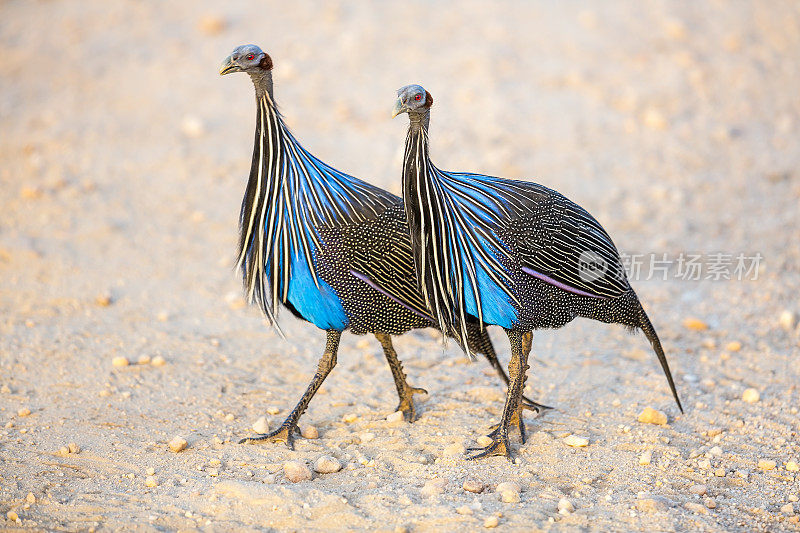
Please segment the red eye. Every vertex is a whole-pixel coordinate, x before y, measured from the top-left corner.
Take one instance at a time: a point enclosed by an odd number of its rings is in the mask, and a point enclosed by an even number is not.
[[[247,55],[246,58],[248,61],[253,60],[255,56],[253,56],[255,55],[251,53]]]
[[[414,96],[414,100],[416,101],[420,101],[422,97],[421,94],[417,94]]]

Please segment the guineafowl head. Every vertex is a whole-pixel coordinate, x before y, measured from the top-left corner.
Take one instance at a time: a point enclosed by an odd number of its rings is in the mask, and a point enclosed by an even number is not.
[[[398,96],[393,109],[393,118],[402,113],[407,113],[411,114],[418,113],[424,113],[433,105],[433,98],[421,85],[408,85],[401,88],[396,92]]]
[[[264,52],[256,45],[249,44],[237,47],[223,62],[219,70],[219,75],[224,75],[236,72],[245,72],[249,74],[254,74],[271,70],[273,66],[270,56]]]

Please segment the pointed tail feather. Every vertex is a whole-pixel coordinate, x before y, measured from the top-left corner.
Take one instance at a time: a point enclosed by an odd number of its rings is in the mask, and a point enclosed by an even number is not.
[[[655,329],[649,319],[640,302],[639,304],[639,327],[644,333],[656,354],[667,379],[670,388],[674,398],[681,412],[684,413],[672,376],[665,354]]]

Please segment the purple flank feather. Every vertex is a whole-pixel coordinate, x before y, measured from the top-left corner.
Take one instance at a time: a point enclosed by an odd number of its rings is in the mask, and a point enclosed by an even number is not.
[[[605,299],[605,297],[591,294],[576,288],[571,287],[550,277],[526,267],[522,267],[523,271],[547,283],[569,292],[583,296],[594,298]]]

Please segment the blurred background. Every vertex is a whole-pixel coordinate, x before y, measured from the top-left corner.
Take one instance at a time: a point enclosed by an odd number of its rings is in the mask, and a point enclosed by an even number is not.
[[[463,2],[133,2],[4,1],[0,3],[0,351],[3,414],[22,427],[16,410],[32,405],[42,426],[78,417],[87,425],[53,429],[48,442],[95,434],[104,442],[138,443],[207,426],[207,439],[224,423],[212,416],[223,408],[246,422],[228,425],[228,438],[243,431],[264,405],[259,398],[216,394],[221,382],[236,392],[260,387],[277,393],[272,402],[288,409],[310,375],[322,345],[322,333],[284,313],[287,340],[280,340],[242,300],[234,265],[238,212],[250,164],[255,107],[251,82],[245,75],[219,77],[218,66],[237,44],[256,43],[274,58],[275,96],[291,129],[308,150],[335,167],[399,194],[406,118],[389,119],[397,87],[419,82],[435,97],[430,129],[432,159],[442,168],[533,180],[560,191],[596,216],[623,252],[678,255],[685,252],[763,255],[757,281],[634,280],[634,284],[663,339],[691,417],[680,429],[688,440],[716,421],[735,424],[743,388],[758,388],[768,426],[738,436],[742,455],[761,453],[743,445],[783,437],[780,455],[797,455],[797,420],[787,409],[797,404],[800,375],[796,318],[800,288],[800,4],[790,1]],[[676,414],[662,376],[644,342],[613,328],[582,322],[537,336],[531,392],[535,398],[575,413],[589,407],[608,412],[615,397],[633,412],[648,401]],[[339,403],[385,409],[392,389],[376,343],[347,336],[340,377],[332,377]],[[478,364],[444,368],[460,357],[452,345],[444,350],[426,334],[416,333],[399,342],[422,385],[439,382],[431,397],[457,392],[465,380],[493,381]],[[125,373],[111,367],[112,357],[137,357],[161,355],[174,364],[161,374]],[[34,430],[24,436],[6,426],[5,436],[21,439],[2,448],[11,456],[36,462]],[[136,415],[150,420],[105,436],[101,421]],[[31,481],[17,481],[0,489],[6,503],[26,492]],[[343,414],[325,400],[308,411],[337,421]],[[755,505],[781,516],[776,497],[760,494]],[[365,388],[358,383],[374,373],[387,382]],[[464,417],[447,435],[476,424]],[[169,416],[162,408],[180,397]]]

